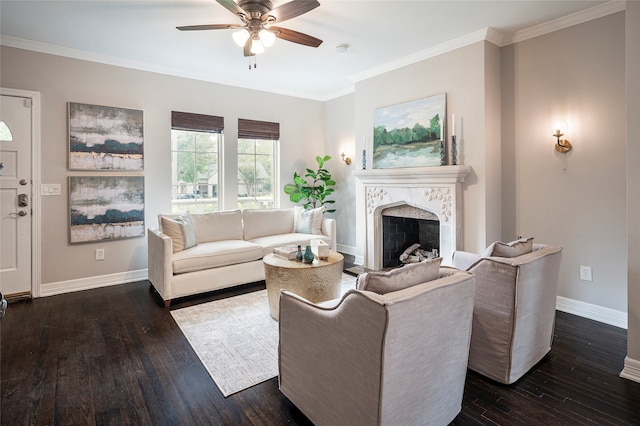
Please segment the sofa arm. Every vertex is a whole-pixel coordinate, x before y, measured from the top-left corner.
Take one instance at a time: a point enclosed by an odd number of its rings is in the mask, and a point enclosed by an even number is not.
[[[171,280],[173,275],[172,266],[172,258],[173,252],[171,239],[156,228],[148,228],[148,272],[149,280],[156,290],[160,294],[167,307],[172,297],[171,292]]]
[[[335,219],[323,217],[321,229],[322,234],[330,238],[331,245],[329,250],[337,251],[336,232],[336,221]]]
[[[469,270],[467,269],[481,258],[480,255],[463,251],[454,251],[452,258],[452,267],[462,270]]]

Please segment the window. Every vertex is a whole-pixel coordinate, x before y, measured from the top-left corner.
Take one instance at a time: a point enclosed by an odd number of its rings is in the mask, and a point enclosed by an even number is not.
[[[220,188],[219,181],[220,151],[224,118],[220,117],[172,111],[172,122],[171,146],[172,154],[172,213],[179,214],[188,211],[194,213],[200,213],[216,211],[220,210]]]
[[[13,137],[11,132],[9,128],[4,121],[0,121],[0,141],[5,141],[9,142],[13,141]]]
[[[276,176],[279,133],[279,123],[276,123],[239,119],[238,124],[238,208],[272,208],[277,206],[277,192],[278,184]]]

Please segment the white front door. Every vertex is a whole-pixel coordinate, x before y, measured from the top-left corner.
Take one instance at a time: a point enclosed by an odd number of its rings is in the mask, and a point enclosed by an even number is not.
[[[32,197],[31,151],[32,147],[32,99],[2,94],[1,98],[0,111],[0,266],[0,290],[5,297],[30,296],[32,287],[31,267]]]

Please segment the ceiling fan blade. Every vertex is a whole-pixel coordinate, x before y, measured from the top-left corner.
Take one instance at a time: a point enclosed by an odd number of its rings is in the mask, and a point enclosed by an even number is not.
[[[267,15],[273,16],[278,23],[296,17],[312,10],[321,5],[317,0],[293,0],[270,11]]]
[[[183,26],[175,27],[179,30],[183,31],[204,30],[214,30],[221,29],[238,28],[242,28],[242,25],[228,24],[209,24],[207,25],[201,25]]]
[[[292,30],[279,27],[270,26],[269,30],[272,31],[279,38],[285,40],[295,43],[304,45],[312,47],[318,47],[322,42],[322,40],[309,35]]]
[[[241,15],[248,16],[248,15],[235,1],[231,0],[216,0],[218,3],[236,15]]]
[[[252,41],[252,37],[249,37],[245,43],[243,50],[244,54],[245,57],[254,56],[255,56],[255,54],[251,52]]]

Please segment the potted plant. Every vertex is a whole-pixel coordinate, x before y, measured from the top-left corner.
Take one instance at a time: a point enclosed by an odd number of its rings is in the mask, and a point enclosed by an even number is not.
[[[307,210],[335,203],[335,200],[328,200],[327,197],[334,192],[335,181],[333,180],[330,172],[324,168],[325,163],[331,159],[330,155],[322,157],[317,156],[315,161],[319,164],[317,171],[307,168],[304,178],[294,171],[293,184],[285,184],[284,191],[289,197],[292,202],[297,203],[303,201],[305,210]],[[327,209],[326,212],[331,213],[335,212],[335,209]],[[311,179],[308,182],[306,178]]]

